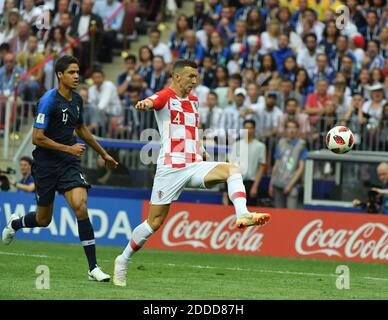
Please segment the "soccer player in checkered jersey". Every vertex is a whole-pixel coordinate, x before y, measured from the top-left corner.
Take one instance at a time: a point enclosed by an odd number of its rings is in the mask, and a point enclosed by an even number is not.
[[[262,225],[270,221],[270,215],[265,213],[250,213],[246,206],[246,193],[240,169],[233,164],[222,162],[208,162],[204,161],[206,154],[198,135],[198,98],[190,93],[197,84],[198,74],[196,62],[181,60],[174,63],[171,86],[158,92],[146,99],[138,102],[135,107],[139,110],[154,110],[161,138],[162,144],[158,160],[157,168],[152,191],[150,208],[148,219],[134,229],[131,239],[122,254],[118,256],[115,260],[113,281],[115,285],[126,286],[127,267],[132,255],[142,247],[149,237],[161,227],[168,213],[171,202],[177,199],[185,187],[210,188],[219,183],[227,182],[229,196],[235,208],[236,216],[236,227],[241,228],[257,225]]]

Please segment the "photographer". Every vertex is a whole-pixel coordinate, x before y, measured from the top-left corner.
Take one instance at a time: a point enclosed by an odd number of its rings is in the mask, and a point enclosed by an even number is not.
[[[34,179],[31,173],[31,169],[33,161],[30,157],[25,156],[25,157],[20,158],[19,162],[19,166],[20,172],[22,176],[20,180],[17,182],[11,184],[15,187],[16,187],[18,192],[34,192],[35,190],[35,186]]]
[[[379,180],[382,182],[383,187],[381,188],[373,187],[369,190],[368,195],[368,202],[364,203],[357,199],[353,200],[353,205],[361,208],[369,213],[379,213],[388,214],[388,163],[380,163],[376,169]]]

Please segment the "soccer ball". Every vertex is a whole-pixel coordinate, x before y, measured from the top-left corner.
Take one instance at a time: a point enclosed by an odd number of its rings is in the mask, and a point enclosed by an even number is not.
[[[326,136],[326,145],[329,150],[337,154],[343,154],[349,152],[353,148],[355,140],[354,136],[350,129],[344,126],[336,126],[329,131]]]

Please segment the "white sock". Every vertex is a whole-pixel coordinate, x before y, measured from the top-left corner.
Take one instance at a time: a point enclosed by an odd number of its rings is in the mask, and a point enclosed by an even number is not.
[[[130,259],[133,254],[141,248],[148,239],[154,232],[154,231],[150,226],[147,221],[146,219],[142,224],[139,225],[133,230],[132,237],[122,254],[121,256],[127,261]]]
[[[248,211],[246,204],[246,192],[245,187],[243,183],[242,175],[239,173],[230,176],[227,180],[228,191],[228,195],[233,204],[234,205],[237,217],[241,216],[243,214],[247,213]]]

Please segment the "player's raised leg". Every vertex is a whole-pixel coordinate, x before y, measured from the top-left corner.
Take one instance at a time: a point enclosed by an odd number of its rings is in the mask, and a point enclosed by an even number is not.
[[[245,228],[249,226],[260,225],[266,224],[270,219],[270,214],[266,213],[252,213],[248,211],[246,204],[246,192],[240,168],[230,163],[220,163],[205,176],[204,181],[206,187],[208,188],[226,181],[228,189],[228,195],[235,208],[236,214],[236,224],[238,228]]]
[[[3,230],[2,235],[2,240],[5,245],[9,245],[14,238],[17,231],[22,228],[47,227],[50,223],[52,218],[53,210],[53,204],[52,201],[50,205],[44,206],[38,206],[37,212],[31,212],[21,217],[15,214],[12,214],[6,226]]]
[[[145,243],[152,234],[158,230],[163,223],[167,215],[169,210],[170,204],[166,204],[164,205],[150,205],[150,209],[148,219],[138,226],[133,230],[131,238],[122,254],[118,256],[115,260],[113,280],[114,284],[120,286],[126,286],[127,270],[129,261],[134,253],[138,251]]]
[[[88,216],[87,205],[87,192],[85,188],[81,187],[76,187],[64,193],[66,200],[73,210],[77,218],[78,226],[79,237],[87,258],[89,266],[88,277],[89,275],[89,280],[101,281],[106,282],[110,280],[110,276],[102,271],[97,265],[96,252],[94,232],[93,227]]]

